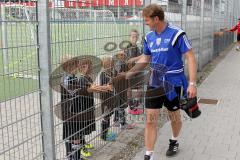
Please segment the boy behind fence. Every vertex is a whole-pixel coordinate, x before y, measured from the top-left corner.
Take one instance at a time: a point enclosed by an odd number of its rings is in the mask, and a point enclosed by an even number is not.
[[[112,82],[116,92],[117,97],[118,95],[117,104],[118,108],[115,110],[115,114],[114,118],[115,126],[119,126],[124,129],[132,129],[135,127],[131,124],[128,124],[126,121],[125,113],[126,114],[125,110],[128,106],[128,97],[127,95],[128,85],[127,81],[118,81]],[[128,66],[126,62],[126,55],[123,50],[121,51],[115,55],[115,59],[116,63],[115,62],[114,67],[115,69],[117,74],[119,74],[128,70]]]
[[[67,112],[71,114],[66,117],[70,117],[63,122],[63,137],[66,142],[66,148],[68,159],[79,160],[83,157],[88,157],[93,154],[87,150],[94,147],[90,144],[86,144],[85,136],[90,134],[96,130],[95,117],[95,110],[94,103],[93,92],[107,91],[108,89],[94,84],[90,76],[92,69],[92,63],[90,59],[83,59],[85,58],[78,59],[74,58],[65,64],[64,62],[63,68],[66,73],[63,79],[63,85],[61,85],[61,96],[62,104]],[[81,75],[80,75],[79,79],[75,76],[78,69]],[[64,112],[64,109],[61,110]]]
[[[114,111],[114,109],[117,105],[116,102],[116,98],[112,90],[107,92],[104,92],[100,93],[100,98],[102,102],[101,105],[102,114],[104,115],[101,124],[101,139],[105,141],[114,141],[116,138],[116,134],[112,133],[113,134],[108,133],[108,132],[110,125],[110,118]],[[108,86],[115,73],[114,73],[115,71],[113,67],[114,67],[114,62],[112,58],[110,57],[104,57],[100,60],[102,60],[102,65],[104,70],[101,72],[100,77],[100,85],[104,85]]]

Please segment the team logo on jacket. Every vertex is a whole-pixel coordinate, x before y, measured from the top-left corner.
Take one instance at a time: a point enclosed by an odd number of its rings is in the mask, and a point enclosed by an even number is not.
[[[150,49],[151,47],[152,49],[153,43],[152,41],[149,45]]]
[[[156,44],[159,46],[161,43],[161,38],[157,38],[156,40]]]

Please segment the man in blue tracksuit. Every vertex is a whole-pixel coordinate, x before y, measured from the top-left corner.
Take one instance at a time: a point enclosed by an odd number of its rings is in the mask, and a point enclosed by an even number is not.
[[[151,31],[147,33],[144,42],[144,51],[134,67],[129,71],[125,75],[127,79],[133,78],[137,73],[147,66],[150,61],[151,74],[149,82],[148,90],[152,90],[156,89],[158,93],[151,97],[147,97],[146,104],[146,115],[147,117],[146,122],[145,137],[146,153],[143,160],[153,160],[153,154],[154,146],[157,136],[157,119],[163,104],[168,109],[169,117],[171,121],[172,131],[172,136],[169,141],[170,141],[169,147],[166,153],[166,156],[172,156],[177,153],[179,145],[177,138],[181,130],[182,124],[179,107],[179,101],[182,88],[183,90],[183,94],[189,98],[195,97],[197,93],[196,82],[196,60],[193,53],[192,48],[184,31],[178,27],[171,25],[164,21],[164,11],[158,5],[152,4],[143,9],[143,17],[146,24],[150,27]],[[184,65],[182,59],[183,55],[186,59],[188,64],[189,82],[184,74]],[[160,92],[159,88],[162,88],[162,92]]]

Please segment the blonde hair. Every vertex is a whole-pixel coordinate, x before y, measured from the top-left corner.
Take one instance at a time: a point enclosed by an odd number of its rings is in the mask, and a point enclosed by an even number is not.
[[[101,63],[104,69],[108,69],[113,67],[113,65],[114,61],[112,57],[102,57],[101,59]]]

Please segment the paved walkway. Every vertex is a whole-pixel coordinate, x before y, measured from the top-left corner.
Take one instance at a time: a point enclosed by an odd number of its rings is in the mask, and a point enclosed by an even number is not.
[[[240,88],[240,52],[235,51],[235,47],[225,58],[214,70],[198,89],[198,97],[205,98],[218,99],[219,101],[218,105],[212,105],[200,104],[202,115],[198,118],[191,121],[184,121],[181,136],[179,137],[180,147],[180,151],[176,157],[168,158],[165,157],[165,153],[168,146],[168,140],[171,136],[170,123],[166,123],[159,131],[159,136],[155,148],[155,160],[227,160],[240,160]],[[134,160],[143,160],[144,150],[137,154]]]

